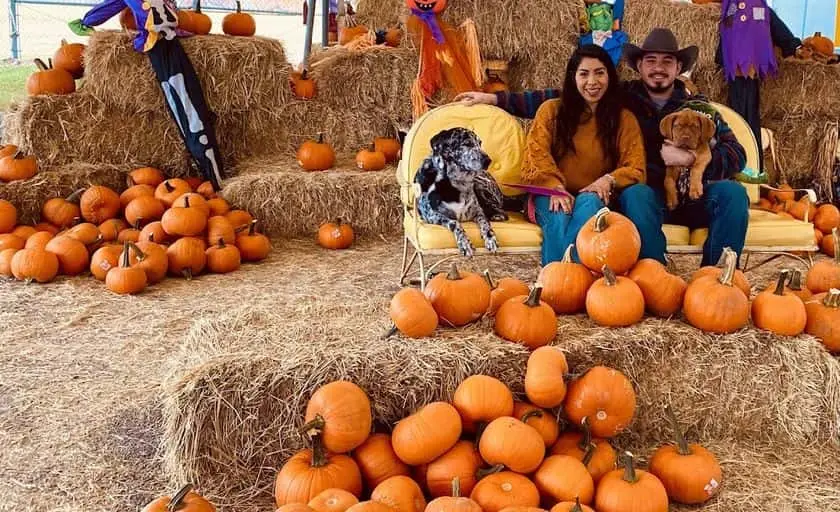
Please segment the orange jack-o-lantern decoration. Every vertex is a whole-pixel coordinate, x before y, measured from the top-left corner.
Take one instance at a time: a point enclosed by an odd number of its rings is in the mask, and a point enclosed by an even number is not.
[[[441,13],[447,7],[447,0],[434,0],[427,2],[423,2],[415,0],[406,0],[406,4],[409,9],[425,12]]]

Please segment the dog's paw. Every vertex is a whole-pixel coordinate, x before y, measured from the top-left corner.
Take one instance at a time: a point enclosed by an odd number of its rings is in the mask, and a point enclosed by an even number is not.
[[[507,221],[509,217],[506,213],[500,212],[496,213],[491,216],[490,220],[496,222]]]
[[[666,205],[668,209],[672,211],[676,209],[679,203],[678,198],[676,197],[669,197],[666,201]]]
[[[474,250],[471,244],[467,243],[465,244],[459,244],[459,251],[462,256],[468,258],[472,258],[474,255]]]
[[[691,183],[689,189],[689,197],[693,200],[700,199],[703,195],[703,187],[702,183]]]
[[[497,240],[495,236],[491,236],[485,239],[485,248],[492,253],[496,253],[498,250],[498,244]]]

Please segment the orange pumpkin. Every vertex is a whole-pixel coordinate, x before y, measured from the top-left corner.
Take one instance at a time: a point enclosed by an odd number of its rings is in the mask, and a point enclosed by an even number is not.
[[[307,141],[302,144],[298,150],[297,155],[298,164],[305,170],[310,171],[318,171],[330,169],[335,163],[335,153],[331,146],[324,141],[324,134],[319,132],[317,141]]]
[[[444,402],[433,402],[423,407],[413,414],[398,422],[392,432],[392,445],[397,456],[405,463],[411,465],[427,464],[433,461],[448,451],[456,444],[462,432],[462,421],[457,409],[448,403]]]
[[[108,219],[115,218],[120,210],[121,204],[119,195],[110,188],[103,186],[93,186],[84,191],[81,197],[80,206],[82,216],[85,220],[94,224],[100,224]]]
[[[29,282],[35,281],[41,283],[46,283],[52,281],[57,275],[59,268],[59,261],[55,254],[39,248],[17,250],[12,256],[10,264],[10,268],[11,272],[17,279]]]
[[[120,255],[123,248],[119,245],[105,245],[96,251],[91,258],[89,269],[91,273],[97,280],[104,281],[108,272],[113,268],[119,266]]]
[[[192,192],[192,189],[186,181],[178,178],[174,178],[162,182],[156,187],[154,196],[158,199],[168,208],[172,206],[176,199],[184,194]]]
[[[134,294],[139,293],[145,289],[147,285],[147,277],[145,271],[139,268],[131,266],[129,254],[129,242],[124,242],[124,247],[119,267],[115,267],[108,271],[105,281],[107,288],[111,291],[118,294]]]
[[[529,292],[529,288],[527,284],[520,280],[512,278],[503,278],[497,282],[493,280],[488,270],[485,270],[483,274],[491,289],[490,305],[488,309],[487,314],[491,316],[495,315],[498,310],[504,302],[511,298],[522,295],[528,296]]]
[[[405,336],[412,338],[421,338],[429,336],[434,333],[438,325],[438,317],[432,305],[423,293],[415,288],[405,288],[397,292],[391,300],[389,308],[390,317],[396,328]]]
[[[10,202],[6,200],[0,199],[0,234],[6,234],[11,232],[17,224],[18,216],[17,208]]]
[[[151,167],[143,167],[133,170],[129,175],[128,185],[146,185],[152,187],[153,189],[159,186],[165,179],[163,173],[158,169]]]
[[[371,493],[371,500],[385,504],[391,507],[398,512],[424,512],[427,504],[422,491],[418,484],[408,476],[398,475],[390,478],[379,484]]]
[[[583,504],[588,504],[592,502],[595,490],[592,477],[584,464],[579,460],[573,457],[565,455],[553,455],[546,458],[534,475],[534,481],[543,498],[549,502],[568,501],[578,497]]]
[[[564,376],[568,371],[568,366],[565,356],[559,347],[551,346],[537,348],[528,358],[524,383],[525,391],[529,401],[540,407],[547,408],[553,408],[562,404],[567,392]]]
[[[815,51],[823,55],[828,56],[834,55],[835,44],[830,38],[823,36],[821,32],[817,31],[813,36],[806,37],[802,43],[803,46],[812,48]]]
[[[92,245],[101,241],[102,241],[102,236],[97,226],[91,223],[81,223],[66,231],[62,234],[66,235],[79,241],[86,246]]]
[[[216,244],[209,247],[206,252],[207,262],[207,269],[213,273],[229,273],[239,269],[241,264],[241,256],[238,248],[234,245],[227,245],[221,238]]]
[[[454,262],[448,274],[438,274],[428,282],[424,293],[430,301],[443,322],[455,327],[463,326],[480,318],[487,310],[490,304],[490,288],[486,281],[479,275],[471,272],[459,272]]]
[[[583,462],[596,484],[607,473],[615,469],[617,460],[617,454],[607,439],[592,438],[588,418],[584,417],[581,423],[582,432],[570,431],[564,432],[552,447],[550,453],[554,455],[567,455]]]
[[[6,249],[0,250],[0,276],[13,277],[11,266],[12,260],[14,256],[19,250],[15,248],[8,248]]]
[[[623,457],[625,468],[612,471],[604,476],[599,483],[594,504],[597,512],[626,512],[630,510],[641,512],[668,512],[669,508],[668,496],[665,487],[657,477],[648,472],[635,469],[633,456],[627,451]]]
[[[330,489],[342,489],[358,497],[362,494],[362,483],[361,474],[358,467],[352,458],[346,455],[332,455],[327,453],[322,444],[319,435],[315,435],[312,440],[312,448],[302,450],[291,457],[282,467],[275,477],[275,502],[278,507],[292,503],[308,503],[325,490]]]
[[[19,225],[13,230],[11,234],[17,236],[25,241],[29,239],[33,235],[37,233],[37,230],[33,226],[23,225]]]
[[[210,208],[207,204],[207,200],[200,194],[191,192],[182,195],[175,200],[172,205],[172,208],[192,208],[201,211],[205,217],[210,217]]]
[[[138,241],[149,241],[161,244],[166,244],[171,241],[171,237],[164,230],[161,222],[157,221],[145,226],[138,235]]]
[[[645,306],[645,300],[641,289],[632,279],[615,275],[609,266],[605,265],[602,269],[604,277],[594,283],[587,293],[586,302],[586,312],[596,324],[608,327],[626,327],[641,321],[644,316]]]
[[[462,497],[462,490],[459,477],[452,478],[450,494],[444,494],[430,502],[426,507],[425,512],[483,512],[480,506],[471,499]],[[463,494],[469,494],[464,488]]]
[[[671,499],[681,504],[696,505],[705,503],[719,492],[722,481],[722,470],[715,455],[699,444],[688,444],[680,428],[674,412],[670,407],[666,407],[666,412],[672,425],[676,440],[676,445],[668,445],[660,447],[651,457],[648,470],[661,481]]]
[[[212,26],[212,21],[209,16],[201,12],[201,0],[195,0],[195,11],[178,11],[178,18],[179,28],[187,32],[198,35],[206,35],[210,33]]]
[[[386,161],[388,163],[395,163],[399,158],[401,149],[401,145],[398,139],[390,137],[376,137],[374,140],[374,146],[375,150],[385,155]]]
[[[74,79],[78,79],[82,77],[84,72],[84,53],[86,48],[84,44],[76,43],[68,44],[66,40],[62,40],[60,48],[56,52],[53,57],[54,67],[57,69],[62,69],[68,72]]]
[[[481,434],[479,442],[479,450],[482,457],[489,465],[503,465],[510,470],[522,474],[527,474],[536,470],[543,460],[545,453],[545,446],[542,436],[533,428],[513,417],[505,416],[491,421]]]
[[[89,268],[89,253],[83,243],[69,236],[63,235],[53,238],[46,246],[46,250],[53,253],[58,257],[60,270],[61,274],[70,276],[77,275],[81,273]]]
[[[0,182],[8,182],[20,180],[25,180],[33,177],[37,172],[38,168],[36,160],[33,156],[25,157],[19,152],[11,156],[0,158]]]
[[[831,204],[822,204],[817,210],[813,218],[813,222],[816,229],[819,229],[822,233],[827,234],[831,233],[832,229],[840,227],[840,209]]]
[[[151,241],[140,241],[130,243],[134,257],[133,255],[132,265],[143,270],[146,274],[147,278],[149,284],[154,284],[163,280],[167,274],[169,263],[169,258],[166,248],[158,244]]]
[[[29,76],[26,82],[26,90],[30,96],[43,95],[64,95],[72,93],[76,91],[76,86],[74,78],[70,73],[63,69],[53,68],[51,58],[49,62],[49,66],[40,59],[35,59],[35,63],[38,70]]]
[[[157,499],[151,502],[144,507],[140,512],[170,512],[174,511],[189,512],[216,512],[215,506],[197,493],[192,491],[193,487],[192,484],[188,484],[183,487],[172,497],[166,496]]]
[[[458,411],[461,417],[464,430],[468,432],[477,432],[481,426],[503,416],[511,416],[513,412],[513,395],[509,388],[499,380],[493,377],[485,375],[473,375],[463,380],[456,389],[452,399],[452,403]]]
[[[38,231],[43,231],[48,232],[54,235],[58,234],[60,230],[58,227],[47,222],[41,222],[32,226]]]
[[[778,203],[782,203],[789,200],[794,200],[795,196],[795,190],[789,185],[785,181],[775,189],[771,189],[768,193],[768,199],[774,204]]]
[[[807,320],[805,332],[819,339],[830,352],[835,353],[840,352],[840,290],[832,288],[829,292],[816,295],[806,302]]]
[[[344,223],[339,219],[332,222],[323,223],[319,228],[317,235],[318,244],[322,247],[333,250],[338,250],[345,249],[351,246],[354,240],[354,232],[350,224]]]
[[[242,261],[251,262],[261,261],[267,257],[271,250],[271,244],[269,239],[263,234],[256,232],[256,228],[257,220],[253,220],[250,224],[247,231],[238,235],[236,241],[236,245],[239,249],[242,257]]]
[[[210,246],[218,245],[219,241],[223,241],[227,244],[235,244],[236,240],[236,234],[233,226],[227,218],[223,216],[215,216],[209,218],[207,222],[207,241]]]
[[[137,225],[141,226],[159,220],[169,212],[173,211],[173,209],[167,210],[163,203],[159,200],[152,196],[147,195],[143,195],[131,201],[125,208],[124,215],[127,222],[132,226]]]
[[[241,210],[233,210],[223,214],[231,223],[235,229],[241,228],[243,226],[250,226],[254,221],[253,217],[247,211]]]
[[[28,249],[32,249],[36,248],[38,249],[45,250],[46,245],[53,237],[52,233],[46,232],[38,232],[26,239],[24,248]]]
[[[507,471],[503,471],[483,477],[475,486],[469,497],[481,507],[484,512],[499,512],[508,507],[518,506],[531,507],[538,507],[540,502],[540,494],[535,484],[525,476]]]
[[[369,31],[367,27],[357,23],[354,15],[348,13],[345,17],[344,26],[339,28],[339,35],[338,43],[343,46],[348,44],[358,38],[367,36]]]
[[[184,237],[179,239],[167,248],[168,264],[168,273],[173,276],[181,277],[182,276],[189,280],[198,275],[202,272],[206,265],[206,246],[203,239],[192,237]]]
[[[324,447],[329,451],[335,453],[346,453],[360,446],[367,438],[370,433],[372,422],[372,417],[370,401],[364,391],[354,383],[347,381],[340,380],[331,382],[318,388],[308,402],[305,417],[306,425],[301,429],[305,432],[316,430],[320,433]]]
[[[559,262],[551,262],[542,269],[537,280],[543,285],[542,299],[552,307],[557,314],[575,314],[585,310],[587,292],[595,280],[590,270],[583,265],[572,261],[571,256],[572,244],[566,249],[563,259]]]
[[[633,223],[625,216],[611,211],[607,208],[602,208],[595,216],[587,221],[578,233],[576,240],[577,251],[581,262],[589,269],[599,271],[606,265],[617,274],[623,274],[631,269],[638,259],[641,246],[640,234]]]
[[[725,248],[716,266],[706,266],[701,268],[694,272],[689,280],[690,284],[702,277],[709,276],[718,278],[722,275],[727,259],[729,253],[735,254],[731,249]],[[751,286],[745,275],[741,270],[735,269],[733,275],[733,284],[744,293],[748,299],[751,294]],[[737,255],[735,255],[736,259],[737,262]]]
[[[19,147],[15,145],[11,144],[7,144],[3,145],[0,145],[0,159],[7,156],[11,156],[19,152]]]
[[[530,294],[511,298],[502,305],[497,312],[494,327],[496,334],[509,341],[523,344],[532,350],[548,344],[554,339],[557,333],[557,318],[551,306],[539,299],[543,288],[539,284],[531,290]]]
[[[813,293],[806,287],[802,286],[802,274],[800,270],[796,269],[790,271],[790,276],[788,280],[788,284],[784,287],[784,291],[800,298],[804,302],[812,297]],[[770,283],[765,290],[772,291],[776,290],[776,283]]]
[[[359,467],[365,483],[369,489],[373,489],[384,481],[392,477],[402,475],[410,475],[410,468],[398,458],[391,443],[391,436],[387,434],[376,433],[371,435],[358,447],[353,452],[353,457]]]
[[[225,16],[223,20],[222,29],[224,33],[228,35],[249,37],[254,35],[256,30],[255,20],[250,14],[241,12],[241,2],[238,0],[236,2],[236,11]]]
[[[832,259],[817,261],[808,272],[806,283],[807,288],[815,293],[820,293],[827,292],[833,288],[840,288],[840,229],[834,228],[831,234],[826,236],[823,240],[823,246],[830,244],[833,250]]]
[[[2,234],[0,237],[0,251],[7,249],[14,249],[19,250],[25,248],[25,240],[17,235],[11,234]]]
[[[684,296],[688,285],[682,278],[669,272],[667,268],[659,262],[653,259],[641,259],[627,276],[637,284],[642,292],[647,310],[660,317],[668,317],[674,315],[681,309]]]
[[[808,222],[813,222],[817,209],[811,202],[809,196],[805,195],[798,201],[793,201],[788,204],[787,210],[794,218]]]
[[[313,498],[307,505],[315,512],[346,512],[346,510],[359,502],[357,497],[344,489],[332,489],[325,490]]]
[[[595,512],[592,508],[586,505],[581,504],[579,499],[577,497],[575,501],[568,501],[560,502],[555,505],[551,508],[549,512]]]
[[[182,207],[174,206],[164,212],[160,219],[164,230],[170,235],[175,236],[197,236],[205,230],[207,223],[207,216],[203,210],[192,207],[188,197]],[[158,200],[151,198],[152,202]],[[141,198],[136,201],[138,201],[145,198]]]
[[[357,153],[355,161],[358,168],[365,171],[377,171],[383,169],[386,164],[386,158],[384,154],[375,149],[375,144],[371,144],[366,148],[361,150]]]
[[[685,318],[691,325],[707,332],[722,333],[731,333],[748,325],[750,314],[750,308],[749,301],[742,291],[733,285],[736,257],[735,253],[731,251],[725,252],[726,266],[719,279],[710,275],[691,281],[686,291],[683,308]]]
[[[584,418],[587,418],[593,434],[598,437],[607,438],[613,437],[630,425],[634,416],[636,404],[636,395],[631,382],[621,371],[603,366],[595,366],[579,378],[570,383],[564,405],[566,413],[570,421],[580,425]]]
[[[457,442],[453,447],[441,456],[428,464],[425,473],[425,482],[431,496],[436,497],[450,496],[452,480],[457,479],[459,483],[459,491],[465,495],[469,495],[477,482],[477,473],[483,463],[478,450],[474,442],[462,440]]]
[[[99,225],[98,229],[103,242],[111,242],[116,241],[121,231],[130,227],[121,219],[109,219]]]
[[[213,198],[208,200],[207,204],[210,209],[210,216],[223,216],[229,213],[231,210],[230,206],[228,202],[222,198],[218,197]]]
[[[513,416],[536,430],[543,438],[546,447],[551,447],[556,441],[559,435],[559,426],[557,420],[551,413],[533,405],[523,402],[518,401],[514,403],[514,409]]]
[[[294,94],[298,97],[304,99],[310,99],[315,97],[317,88],[315,81],[311,78],[307,69],[303,69],[299,74],[295,73],[292,77],[292,89]]]
[[[752,303],[751,311],[754,324],[760,329],[768,330],[782,336],[795,336],[801,334],[805,329],[807,318],[805,307],[802,299],[785,289],[785,283],[790,275],[790,270],[785,270],[780,273],[774,290],[765,290],[758,294]]]
[[[204,181],[196,187],[195,192],[201,195],[205,200],[209,201],[209,200],[217,197],[217,193],[212,182],[208,181]],[[208,203],[208,211],[210,207]]]

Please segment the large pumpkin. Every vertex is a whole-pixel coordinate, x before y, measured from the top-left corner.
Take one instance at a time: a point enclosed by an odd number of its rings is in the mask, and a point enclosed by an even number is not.
[[[644,295],[639,287],[632,279],[615,275],[609,266],[604,265],[602,269],[604,277],[596,281],[587,292],[586,303],[586,312],[594,322],[604,327],[626,327],[641,321],[644,315],[645,305]]]
[[[823,36],[821,32],[817,31],[813,36],[806,37],[803,42],[803,46],[809,47],[821,54],[827,56],[833,56],[835,44],[830,38]]]
[[[429,463],[425,472],[425,482],[431,496],[436,497],[448,496],[451,489],[451,481],[456,478],[459,482],[459,489],[465,495],[469,495],[477,482],[477,472],[484,463],[474,442],[463,440],[457,442],[452,448],[440,457]]]
[[[423,293],[415,288],[404,288],[395,294],[390,303],[389,310],[391,319],[397,329],[405,336],[412,338],[420,338],[432,335],[438,325],[438,316],[432,305]]]
[[[551,306],[539,299],[543,288],[538,285],[531,290],[530,294],[509,298],[497,311],[494,327],[496,334],[509,341],[522,344],[531,349],[535,349],[548,344],[555,338],[557,331],[557,318]]]
[[[593,434],[598,437],[609,438],[616,435],[630,425],[634,415],[636,406],[636,395],[631,382],[621,371],[603,366],[595,366],[579,378],[570,383],[564,405],[569,420],[579,425],[587,417]]]
[[[172,497],[166,496],[155,499],[144,507],[140,512],[171,512],[175,511],[184,512],[216,512],[215,506],[199,494],[193,491],[193,484],[188,484],[183,487]]]
[[[303,427],[303,431],[319,431],[324,447],[332,453],[346,453],[361,445],[369,435],[372,423],[372,417],[370,401],[365,392],[358,386],[352,382],[340,380],[331,382],[317,389],[308,402],[305,417],[307,424]]]
[[[513,414],[513,396],[508,386],[496,378],[485,375],[473,375],[463,380],[456,389],[453,396],[452,403],[458,411],[462,420],[463,429],[468,432],[475,432],[488,423],[502,416],[509,416]]]
[[[203,239],[192,237],[184,237],[179,239],[167,248],[168,264],[168,273],[173,276],[180,277],[184,277],[189,280],[201,273],[206,265],[206,244]]]
[[[84,57],[85,45],[80,43],[75,43],[69,44],[66,40],[62,40],[60,48],[56,52],[53,57],[54,68],[62,69],[70,73],[74,79],[78,79],[83,76],[84,68]]]
[[[750,314],[750,306],[749,301],[743,291],[733,285],[736,256],[732,250],[725,252],[726,265],[719,278],[708,275],[692,281],[686,291],[683,308],[684,314],[690,324],[702,330],[715,333],[731,333],[748,325]]]
[[[610,472],[602,478],[597,489],[594,506],[598,512],[668,512],[669,504],[667,492],[661,481],[655,476],[648,472],[635,469],[633,455],[626,451],[623,457],[625,467]]]
[[[481,434],[479,442],[479,450],[482,457],[486,462],[492,465],[503,465],[510,470],[518,473],[525,474],[531,473],[539,467],[545,455],[545,446],[542,436],[533,428],[515,418],[505,415],[490,422]]]
[[[408,476],[400,475],[389,478],[380,484],[371,492],[371,500],[385,504],[391,507],[397,512],[424,512],[426,505],[426,501],[420,486]]]
[[[628,218],[607,208],[603,208],[593,217],[586,222],[577,235],[576,242],[577,251],[581,262],[591,270],[600,271],[606,265],[617,274],[623,274],[631,269],[638,259],[641,246],[641,239],[637,228]]]
[[[413,465],[427,464],[433,461],[451,449],[458,441],[462,432],[462,421],[457,409],[448,403],[444,402],[432,402],[411,415],[398,422],[392,432],[392,445],[397,456],[406,464]]]
[[[452,326],[457,327],[465,325],[478,319],[487,311],[490,303],[490,288],[486,281],[479,275],[471,272],[459,272],[457,265],[453,263],[449,272],[445,274],[438,274],[428,282],[424,293],[429,299],[442,321]]]
[[[61,274],[70,276],[77,275],[81,273],[89,268],[89,253],[83,243],[69,236],[61,235],[50,240],[46,247],[46,250],[53,253],[58,257]]]
[[[647,310],[660,317],[668,317],[677,313],[681,308],[687,284],[682,278],[669,272],[667,268],[659,262],[653,259],[641,259],[630,272],[628,277],[636,283],[642,292]]]
[[[488,309],[487,314],[491,316],[495,315],[499,308],[509,299],[521,295],[529,295],[529,288],[527,284],[518,279],[506,277],[496,281],[492,277],[489,270],[485,270],[483,274],[491,289],[491,294],[490,305]]]
[[[592,504],[595,489],[592,477],[583,463],[579,460],[573,457],[565,455],[553,455],[546,458],[534,475],[534,481],[544,500],[550,502],[569,501],[578,497],[583,504]]]
[[[59,269],[59,261],[55,254],[39,248],[30,248],[19,250],[13,254],[10,264],[10,268],[11,272],[17,279],[29,282],[33,281],[44,283],[52,281],[58,273]]]
[[[808,289],[815,293],[820,293],[827,292],[833,288],[840,288],[840,229],[834,228],[831,235],[827,235],[822,242],[825,243],[827,239],[832,244],[834,251],[832,259],[828,260],[821,260],[812,266],[807,275],[806,285]]]
[[[540,494],[535,484],[525,476],[507,471],[503,471],[483,477],[474,487],[469,497],[481,507],[484,512],[499,512],[504,508],[516,506],[537,507],[540,501]]]
[[[35,59],[35,63],[38,70],[29,76],[26,82],[26,90],[30,96],[41,95],[65,95],[75,92],[76,88],[75,81],[72,75],[64,69],[53,68],[51,60],[49,66],[40,59]]]
[[[120,196],[113,190],[104,186],[91,186],[81,195],[80,206],[82,217],[87,221],[97,225],[109,219],[116,217],[121,207]]]
[[[392,477],[402,475],[410,475],[410,468],[399,459],[393,449],[390,434],[377,433],[369,436],[364,443],[353,451],[353,456],[360,469],[366,485],[369,489],[373,489],[384,481]]]
[[[564,432],[552,447],[550,453],[554,455],[567,455],[582,461],[592,477],[596,485],[604,475],[616,468],[617,455],[614,449],[606,439],[592,437],[589,425],[589,419],[585,417],[581,423],[582,432],[570,431]]]
[[[35,157],[31,156],[24,157],[22,153],[18,152],[13,155],[0,158],[0,182],[8,182],[22,180],[26,180],[32,177],[37,173],[38,167]]]
[[[663,446],[658,449],[650,459],[649,468],[650,472],[660,479],[671,499],[680,503],[691,505],[704,503],[718,493],[722,480],[722,470],[715,455],[699,444],[688,444],[680,428],[674,412],[669,406],[665,408],[675,434],[676,444]]]
[[[514,403],[514,411],[513,416],[536,430],[542,437],[547,448],[552,446],[556,441],[559,435],[559,426],[557,421],[553,414],[547,411],[528,403],[518,401]]]
[[[533,404],[545,408],[553,408],[562,404],[567,392],[564,378],[569,369],[565,356],[559,347],[551,346],[545,346],[537,349],[530,354],[527,364],[524,384],[526,395]]]
[[[765,290],[758,294],[754,300],[751,307],[753,323],[760,329],[768,330],[782,336],[795,336],[803,332],[806,326],[807,316],[804,304],[801,298],[786,290],[785,283],[790,274],[790,270],[785,270],[780,273],[774,290]]]
[[[328,455],[321,442],[318,434],[313,437],[312,449],[305,449],[292,456],[283,466],[277,474],[275,484],[275,500],[278,507],[291,503],[307,503],[325,490],[336,488],[346,490],[358,498],[362,493],[362,478],[358,467],[352,458],[346,455]]]
[[[542,299],[552,307],[557,314],[575,314],[585,310],[587,292],[595,280],[590,270],[583,265],[572,261],[571,256],[572,245],[566,249],[563,259],[559,262],[551,262],[542,269],[537,280],[543,285]]]
[[[816,295],[805,304],[808,317],[805,332],[818,338],[831,353],[840,353],[840,290],[833,289],[826,293]]]

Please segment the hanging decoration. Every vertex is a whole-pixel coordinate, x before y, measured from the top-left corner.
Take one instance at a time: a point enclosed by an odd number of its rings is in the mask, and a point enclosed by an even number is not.
[[[728,81],[732,81],[738,76],[761,79],[778,74],[778,65],[774,51],[771,30],[770,9],[764,0],[723,0],[722,11],[720,26],[723,68]]]
[[[475,24],[470,18],[461,25],[462,34],[440,18],[447,5],[447,0],[433,0],[429,2],[420,2],[416,0],[405,0],[410,12],[407,22],[408,31],[420,48],[419,68],[417,77],[412,86],[411,95],[414,118],[420,117],[428,108],[428,102],[439,89],[447,88],[456,93],[478,90],[483,82],[480,53]]]
[[[624,12],[624,0],[608,0],[602,1],[584,0],[580,15],[580,36],[579,45],[594,44],[602,47],[610,56],[614,64],[618,65],[622,55],[623,46],[628,40],[627,34],[621,30],[621,24]]]

